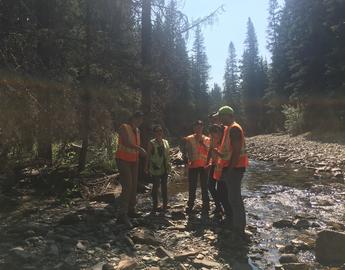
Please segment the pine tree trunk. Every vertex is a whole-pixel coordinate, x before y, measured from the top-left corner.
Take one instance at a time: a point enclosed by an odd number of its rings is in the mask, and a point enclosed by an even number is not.
[[[142,65],[144,70],[142,80],[141,86],[142,100],[141,106],[143,111],[145,115],[145,121],[142,127],[142,138],[143,146],[146,147],[148,142],[151,122],[152,98],[151,88],[151,84],[150,79],[148,75],[150,71],[152,59],[151,56],[152,42],[152,38],[151,34],[152,30],[151,21],[151,0],[143,0],[142,15]]]
[[[81,112],[82,110],[81,129],[82,146],[79,157],[78,171],[81,172],[85,167],[87,158],[87,154],[89,143],[90,121],[90,114],[91,98],[90,87],[88,83],[90,74],[90,52],[91,46],[90,27],[91,21],[90,4],[90,0],[87,0],[86,5],[86,67],[85,74],[83,91],[82,96],[82,105]]]
[[[152,109],[152,103],[151,82],[149,76],[151,66],[152,62],[151,54],[152,44],[152,35],[151,14],[151,0],[143,0],[142,9],[142,60],[143,74],[141,84],[141,95],[142,93],[141,108],[145,115],[145,119],[143,124],[141,128],[141,139],[142,145],[145,149],[148,144],[150,133],[150,128],[152,124],[152,117],[151,113]],[[146,176],[144,172],[143,160],[141,160],[139,168],[139,189]]]
[[[38,153],[38,158],[50,165],[52,164],[52,143],[51,120],[51,102],[50,89],[45,85],[39,87],[38,92],[37,99],[40,105],[40,108],[38,116],[37,135]],[[52,44],[50,41],[49,32],[46,37],[42,36],[39,41],[37,47],[37,53],[40,58],[42,65],[41,69],[45,76],[49,78],[49,71],[51,67],[50,58],[53,49]],[[51,14],[52,8],[46,1],[42,0],[37,2],[37,25],[38,29],[48,29],[48,31],[52,31],[52,27]]]

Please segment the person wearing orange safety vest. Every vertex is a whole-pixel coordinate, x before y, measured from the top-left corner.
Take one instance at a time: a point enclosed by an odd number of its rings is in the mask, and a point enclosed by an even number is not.
[[[248,166],[248,158],[245,147],[245,139],[242,127],[234,121],[234,112],[232,108],[228,106],[224,106],[219,109],[217,114],[225,127],[221,144],[218,149],[214,148],[212,149],[219,157],[214,173],[214,178],[226,183],[228,194],[228,200],[230,204],[232,212],[232,217],[231,224],[232,228],[243,241],[246,238],[245,231],[246,222],[245,211],[243,200],[241,193],[241,182],[245,171]]]
[[[211,195],[215,204],[215,208],[213,212],[215,220],[221,221],[223,213],[225,213],[226,218],[231,219],[231,209],[230,205],[228,201],[226,185],[223,181],[219,181],[219,179],[215,179],[213,176],[219,158],[217,154],[210,150],[214,148],[219,148],[222,140],[223,132],[224,127],[217,124],[213,124],[210,129],[210,149],[208,157],[208,163],[210,167],[209,173],[208,186]]]
[[[199,120],[195,122],[193,128],[195,133],[186,137],[185,138],[185,152],[187,160],[188,171],[189,191],[189,199],[187,204],[186,213],[191,215],[194,206],[196,195],[198,177],[200,179],[200,183],[202,195],[202,209],[203,213],[208,213],[209,209],[209,202],[207,181],[208,179],[207,159],[209,148],[210,141],[209,137],[203,135],[203,122]]]
[[[138,215],[135,211],[137,189],[138,175],[139,155],[146,156],[146,152],[140,145],[140,134],[139,127],[143,122],[143,113],[137,112],[131,116],[129,123],[125,123],[120,126],[119,133],[118,147],[115,156],[120,175],[120,181],[122,189],[120,197],[118,223],[122,223],[129,227],[133,227],[128,217],[138,217]]]

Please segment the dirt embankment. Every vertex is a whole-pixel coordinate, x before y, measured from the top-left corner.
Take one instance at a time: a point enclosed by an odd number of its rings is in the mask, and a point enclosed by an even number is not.
[[[328,143],[311,139],[310,140],[308,134],[291,137],[289,135],[274,134],[260,135],[253,137],[247,138],[247,146],[250,158],[260,160],[292,163],[314,170],[314,178],[330,178],[335,181],[344,182],[345,168],[345,144],[341,143]]]

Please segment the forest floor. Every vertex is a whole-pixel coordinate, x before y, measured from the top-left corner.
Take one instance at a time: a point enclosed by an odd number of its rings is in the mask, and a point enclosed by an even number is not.
[[[138,195],[138,210],[143,214],[141,218],[133,220],[134,228],[128,229],[116,223],[117,209],[117,200],[120,190],[120,185],[113,185],[114,197],[105,196],[102,200],[75,198],[67,200],[52,196],[40,196],[35,190],[15,188],[6,193],[0,191],[0,270],[22,269],[31,270],[71,270],[134,269],[231,269],[235,270],[258,269],[321,269],[344,270],[344,266],[332,267],[322,266],[316,261],[315,250],[315,242],[320,231],[327,229],[341,234],[345,229],[345,202],[343,176],[345,161],[345,144],[317,142],[309,139],[307,135],[292,137],[285,135],[272,134],[248,138],[248,149],[252,160],[243,182],[243,192],[247,215],[247,233],[251,239],[251,243],[237,242],[232,232],[225,226],[220,225],[212,215],[204,216],[200,214],[201,204],[199,192],[194,215],[188,216],[184,212],[188,196],[186,179],[182,168],[176,168],[169,184],[170,208],[166,213],[151,214],[151,200],[149,192]]]

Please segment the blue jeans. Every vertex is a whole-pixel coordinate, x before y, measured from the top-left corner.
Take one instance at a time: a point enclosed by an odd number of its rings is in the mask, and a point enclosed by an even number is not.
[[[244,234],[246,223],[246,218],[244,205],[243,200],[241,193],[241,183],[244,173],[244,168],[224,168],[222,174],[221,181],[224,181],[227,187],[228,196],[228,200],[230,204],[232,212],[232,225],[233,229],[241,234]]]

